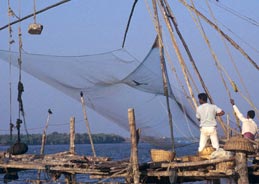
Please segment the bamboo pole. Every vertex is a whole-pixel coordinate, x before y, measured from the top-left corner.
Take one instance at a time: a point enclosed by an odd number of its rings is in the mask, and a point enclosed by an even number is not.
[[[176,19],[171,9],[167,0],[164,0],[166,6],[165,7],[161,1],[161,3],[164,7],[165,11],[166,10],[169,17],[173,23],[175,29],[185,49],[191,63],[193,67],[195,72],[199,79],[204,90],[208,96],[209,99],[211,103],[214,103],[212,98],[206,85],[205,84],[204,80],[203,80],[202,76],[201,76],[196,64],[194,58],[193,58],[188,46],[183,37],[178,27],[178,25],[176,21]]]
[[[81,95],[81,99],[82,109],[84,114],[84,118],[86,125],[88,133],[89,138],[91,145],[92,151],[95,158],[96,156],[96,154],[92,138],[90,127],[88,120],[86,111],[85,102],[83,95],[83,93],[81,90],[80,97]]]
[[[70,152],[71,154],[75,154],[75,117],[71,117],[70,120]]]
[[[157,10],[156,1],[154,0],[152,0],[154,12],[155,26],[156,30],[158,34],[159,47],[160,57],[160,62],[162,73],[163,84],[164,90],[164,94],[166,98],[167,110],[168,111],[169,125],[171,135],[172,143],[172,150],[174,153],[174,142],[173,125],[172,116],[170,108],[168,90],[168,85],[169,85],[167,72],[166,70],[166,66],[164,57],[164,53],[162,39],[162,32],[160,28],[160,25]]]
[[[134,109],[130,108],[132,109],[128,109],[128,115],[130,131],[131,139],[131,157],[130,161],[132,165],[133,173],[133,178],[134,184],[138,184],[139,182],[139,174],[138,157],[137,139],[137,137],[135,121]]]
[[[193,104],[195,108],[196,109],[198,105],[197,104],[191,85],[190,81],[188,76],[187,67],[185,63],[181,53],[175,37],[173,31],[172,27],[169,21],[167,16],[166,15],[166,11],[163,9],[162,13],[166,24],[169,31],[172,43],[176,54],[179,62],[180,62],[180,66],[181,66],[184,77],[185,80],[189,91],[190,96],[192,100]]]
[[[188,4],[183,0],[179,0],[180,2],[190,10],[196,13],[210,25],[224,37],[228,42],[240,52],[243,56],[247,58],[250,63],[258,70],[259,70],[259,66],[256,63],[242,48],[231,38],[225,33],[215,24],[211,21],[204,15],[192,6],[191,6]]]

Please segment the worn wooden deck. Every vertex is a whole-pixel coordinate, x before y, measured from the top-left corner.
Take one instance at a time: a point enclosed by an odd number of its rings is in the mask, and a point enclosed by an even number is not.
[[[63,173],[66,177],[72,175],[83,174],[88,175],[90,179],[97,179],[101,182],[109,178],[123,178],[126,182],[130,183],[132,175],[132,163],[128,160],[113,161],[107,157],[99,157],[76,155],[69,152],[63,152],[54,154],[44,155],[25,154],[21,155],[12,155],[5,152],[0,152],[0,167],[2,173],[7,173],[16,169],[18,172],[22,170],[36,170],[47,173],[51,178],[52,181],[57,181]],[[139,165],[140,179],[140,183],[153,183],[151,182],[160,183],[158,182],[164,183],[172,181],[172,179],[180,182],[188,181],[211,180],[222,178],[235,178],[237,175],[235,168],[234,158],[205,160],[197,161],[182,161],[179,157],[172,162],[154,162],[144,163]],[[254,164],[249,170],[249,174],[255,176],[259,176],[259,165]],[[224,166],[224,163],[233,163],[226,166]],[[254,158],[259,157],[255,154]],[[172,177],[177,175],[177,177],[173,178]],[[71,180],[66,181],[71,183]]]

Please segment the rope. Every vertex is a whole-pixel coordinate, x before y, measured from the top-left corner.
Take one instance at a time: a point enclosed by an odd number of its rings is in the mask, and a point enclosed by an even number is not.
[[[33,14],[34,22],[36,25],[36,0],[34,0],[34,13]]]
[[[203,19],[211,26],[223,36],[230,44],[240,52],[243,56],[247,58],[250,63],[258,70],[259,70],[259,66],[256,63],[242,48],[232,39],[226,34],[217,26],[212,22],[205,16],[200,12],[192,6],[190,6],[190,5],[185,2],[187,1],[182,0],[178,0],[191,11],[196,12],[194,13],[198,15]]]
[[[170,131],[172,142],[172,151],[174,151],[174,142],[173,125],[172,116],[169,101],[168,90],[169,82],[168,75],[166,69],[166,65],[164,55],[164,49],[162,37],[162,33],[157,10],[157,5],[155,0],[152,0],[152,3],[154,12],[155,30],[157,31],[159,44],[160,62],[160,64],[162,72],[163,86],[164,90],[164,94],[166,98],[167,110],[169,122]]]
[[[168,0],[164,0],[166,7],[163,9],[167,10],[167,15],[171,20],[173,23],[175,29],[185,49],[191,63],[193,67],[195,72],[199,79],[204,90],[207,94],[211,103],[213,103],[213,101],[210,94],[208,89],[205,84],[205,83],[200,74],[197,67],[193,57],[189,49],[187,44],[184,39],[178,27],[175,16],[174,16],[172,11],[167,1]],[[195,84],[194,81],[191,81],[194,83],[192,84]],[[193,80],[193,78],[191,78],[192,80]],[[190,74],[189,75],[190,77]]]
[[[126,29],[124,35],[123,41],[122,48],[124,48],[124,46],[127,34],[128,30],[131,20],[134,10],[138,0],[135,0],[132,7],[129,18],[127,24]]]
[[[207,45],[210,50],[212,56],[215,62],[215,63],[220,75],[225,88],[228,93],[228,95],[230,95],[229,91],[223,76],[222,73],[221,68],[219,66],[219,62],[216,55],[213,50],[204,30],[200,20],[199,18],[199,14],[196,13],[197,11],[195,7],[194,6],[193,1],[191,0],[193,9],[195,9],[196,11],[194,12],[196,16],[197,19],[196,20],[193,16],[194,21],[196,24]],[[221,118],[218,118],[221,125],[224,131],[225,135],[227,134],[226,130],[226,126],[222,120]],[[183,5],[187,6],[187,3],[184,1],[185,4]]]
[[[9,40],[9,49],[8,49],[10,54],[9,55],[9,114],[10,112],[9,117],[10,133],[10,141],[12,141],[12,133],[14,125],[13,126],[12,119],[12,63],[11,46],[14,42],[13,38],[12,37],[12,28],[10,24],[11,20],[11,18],[10,17],[14,15],[10,5],[10,0],[8,0],[8,24]]]
[[[226,41],[225,41],[223,36],[220,33],[220,38],[222,39],[222,43],[223,42],[226,49],[226,50],[231,62],[232,62],[236,70],[237,70],[237,68],[235,64],[234,65],[234,60],[229,48],[226,43]],[[238,90],[236,85],[232,79],[231,81],[231,79],[226,71],[222,66],[218,60],[218,65],[220,66],[221,70],[223,70],[233,87],[235,92],[239,91]],[[215,23],[215,25],[217,25],[218,27],[218,25],[217,21],[215,17],[207,0],[206,0],[206,4],[209,10],[210,14],[213,19]],[[238,118],[234,112],[233,113],[235,117],[236,121],[236,122],[240,130],[241,130],[240,123],[239,119]],[[231,93],[228,91],[229,92],[229,96],[231,99]],[[228,90],[228,88],[226,89]]]
[[[160,3],[159,2],[161,13],[162,11],[163,16],[170,34],[171,40],[176,54],[182,70],[184,77],[185,80],[190,94],[190,96],[195,107],[196,108],[198,106],[195,98],[194,97],[193,91],[192,88],[190,81],[191,76],[188,75],[188,70],[185,62],[181,53],[175,37],[173,31],[172,27],[169,21],[167,16],[163,12],[165,12],[165,10],[162,10],[162,7]]]
[[[155,25],[155,23],[153,17],[154,17],[146,0],[145,1],[145,3],[150,16],[152,20],[154,25]],[[181,87],[182,86],[184,92],[186,93],[186,92],[181,82],[180,83]],[[193,105],[192,101],[189,101],[191,105],[192,107]],[[178,128],[175,123],[174,126],[176,126],[176,130]],[[190,100],[190,97],[187,97],[188,100]],[[173,72],[173,73],[177,73],[175,72],[177,71]],[[177,74],[176,77],[178,78]],[[167,51],[166,54],[168,54]],[[191,132],[190,132],[191,134],[193,133]],[[185,135],[183,134],[182,134],[183,136]],[[188,96],[187,94],[186,96]],[[172,62],[171,63],[172,65]]]
[[[242,15],[238,12],[226,6],[224,6],[220,3],[219,2],[215,3],[216,2],[212,1],[214,4],[220,8],[221,8],[226,11],[232,14],[233,15],[234,15],[239,18],[246,21],[247,22],[248,22],[253,25],[257,27],[259,26],[259,22],[254,19],[251,18],[244,15]]]
[[[231,53],[228,46],[227,45],[222,35],[220,35],[226,49],[232,63],[233,64],[236,71],[238,75],[242,85],[246,92],[248,97],[241,96],[243,97],[243,98],[247,100],[250,105],[256,109],[254,105],[253,104],[248,91],[245,84],[237,67],[235,63]],[[236,85],[232,79],[231,78],[226,71],[224,67],[220,66],[221,68],[224,72],[230,82],[232,86],[234,91],[237,92],[238,92],[238,89]],[[211,9],[209,3],[208,5],[208,0],[206,0],[206,3],[209,9],[210,13],[213,18],[216,25],[217,25],[217,21]],[[238,124],[239,124],[239,120],[235,114],[236,113],[234,113],[237,123]]]
[[[29,138],[29,134],[27,129],[25,117],[24,107],[23,105],[22,94],[24,91],[24,87],[22,81],[22,46],[23,48],[22,40],[21,23],[20,21],[18,29],[19,47],[19,52],[18,63],[19,69],[18,93],[17,101],[19,102],[19,110],[17,122],[17,128],[19,133],[20,129],[20,123],[22,123],[21,116],[22,116],[26,133],[27,137],[28,138]],[[21,15],[21,0],[19,0],[19,18]],[[18,138],[19,140],[19,137]]]

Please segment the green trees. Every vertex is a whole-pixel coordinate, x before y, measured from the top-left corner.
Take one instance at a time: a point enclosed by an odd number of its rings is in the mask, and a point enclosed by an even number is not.
[[[93,142],[97,144],[104,143],[120,143],[125,141],[125,138],[122,137],[118,135],[112,134],[105,134],[101,133],[99,134],[93,134],[92,136]],[[46,144],[50,145],[61,144],[69,144],[69,137],[70,137],[68,133],[62,133],[54,132],[49,134],[48,134],[46,138]],[[21,142],[23,142],[29,145],[41,145],[42,138],[42,134],[32,134],[28,135],[21,135]],[[75,138],[75,144],[90,144],[89,138],[88,134],[84,133],[82,134],[76,133]],[[9,135],[0,135],[0,145],[9,145],[17,141],[17,136],[13,134],[13,137],[11,141]]]

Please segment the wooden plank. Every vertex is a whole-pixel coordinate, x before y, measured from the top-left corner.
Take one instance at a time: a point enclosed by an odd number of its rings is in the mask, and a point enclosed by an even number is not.
[[[218,172],[216,170],[212,172],[208,172],[194,171],[179,171],[177,172],[177,176],[182,177],[219,177],[219,178],[223,177],[227,177],[231,176],[235,174],[234,172],[228,172],[227,176],[226,173]]]
[[[168,167],[172,168],[187,167],[197,166],[208,165],[214,164],[222,162],[231,161],[235,159],[233,158],[229,158],[227,159],[218,159],[206,160],[202,161],[188,162],[184,162],[178,163],[174,162],[166,163],[162,163],[161,166],[163,168],[170,168]]]
[[[168,170],[170,171],[154,171],[150,170],[147,172],[147,176],[154,176],[159,177],[164,176],[162,177],[171,176],[172,175],[172,171]]]

